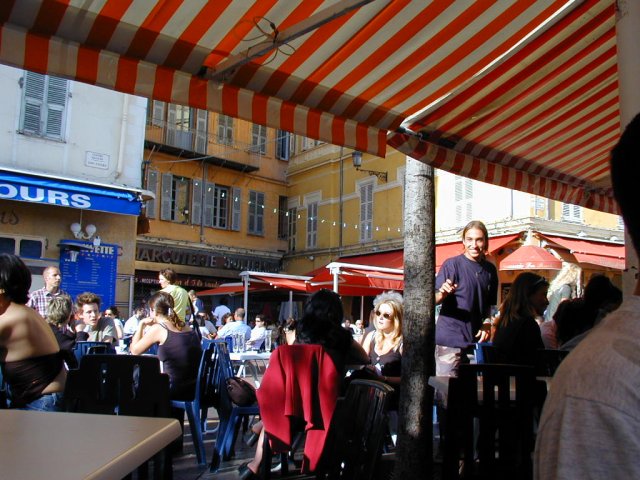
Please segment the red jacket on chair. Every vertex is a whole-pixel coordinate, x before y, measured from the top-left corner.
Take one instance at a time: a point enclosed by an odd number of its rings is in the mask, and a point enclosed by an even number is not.
[[[333,361],[321,345],[295,345],[282,345],[274,351],[257,393],[262,421],[271,441],[271,446],[274,453],[290,450],[292,440],[291,421],[294,417],[303,420],[307,434],[302,472],[313,471],[316,467],[323,451],[325,441],[336,404],[340,388],[340,377]]]

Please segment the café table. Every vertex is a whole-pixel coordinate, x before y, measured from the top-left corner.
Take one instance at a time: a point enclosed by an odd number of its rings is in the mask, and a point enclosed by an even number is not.
[[[11,410],[0,410],[0,478],[28,480],[46,478],[74,480],[78,479],[109,480],[124,477],[153,456],[182,434],[178,421],[174,419],[56,412],[46,412]]]
[[[232,362],[236,362],[239,366],[237,373],[238,376],[244,376],[247,370],[250,370],[253,378],[257,388],[260,384],[258,376],[258,367],[257,362],[262,362],[266,366],[268,365],[268,361],[271,355],[271,352],[260,352],[253,350],[249,350],[251,351],[237,352],[230,353],[230,358]]]
[[[427,383],[434,388],[438,392],[442,393],[446,403],[446,399],[448,394],[449,382],[452,377],[446,376],[430,376]],[[545,382],[547,390],[550,388],[552,377],[542,376],[537,376],[536,380]],[[515,400],[515,383],[511,382],[510,389],[511,399]],[[478,398],[482,398],[483,390],[482,382],[478,382]]]

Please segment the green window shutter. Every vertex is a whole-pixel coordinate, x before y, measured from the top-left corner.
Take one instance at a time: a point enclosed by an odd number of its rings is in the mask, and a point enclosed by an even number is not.
[[[173,175],[169,173],[162,174],[161,187],[161,213],[160,211],[161,220],[172,220],[173,188]]]
[[[24,107],[22,127],[22,132],[40,135],[42,130],[42,110],[45,94],[45,76],[37,73],[26,71],[24,79]]]
[[[45,133],[47,137],[59,139],[63,139],[64,127],[64,113],[67,101],[67,92],[68,84],[67,80],[56,77],[48,76],[47,103],[47,114],[46,129]]]
[[[207,153],[208,141],[207,129],[208,123],[208,113],[206,110],[196,109],[196,131],[195,150],[196,152],[205,154]]]
[[[205,195],[204,214],[204,226],[209,227],[213,227],[214,208],[214,204],[215,184],[207,182],[206,187]]]
[[[151,218],[155,219],[157,215],[156,206],[158,199],[157,187],[158,183],[158,172],[155,170],[149,170],[147,174],[147,180],[146,189],[152,192],[156,195],[156,198],[154,199],[147,200],[146,205],[146,214],[147,218]]]
[[[197,179],[192,179],[192,197],[190,217],[191,223],[195,225],[200,225],[201,221],[202,203],[202,184],[201,180]]]

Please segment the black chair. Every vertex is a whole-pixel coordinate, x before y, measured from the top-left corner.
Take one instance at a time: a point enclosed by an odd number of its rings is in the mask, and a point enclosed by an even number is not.
[[[534,368],[526,366],[491,364],[460,365],[458,377],[449,379],[447,414],[447,432],[444,445],[443,478],[464,478],[519,479],[530,479],[532,475],[531,455],[534,447],[534,413],[536,382]],[[460,471],[460,455],[462,451],[462,471]]]
[[[536,351],[535,368],[536,376],[541,376],[552,377],[560,364],[569,353],[569,351],[558,350],[554,349],[540,349]]]
[[[227,379],[234,376],[233,369],[226,341],[222,340],[213,342],[213,347],[217,355],[217,361],[212,374],[218,386],[213,396],[217,396],[217,409],[219,421],[217,437],[210,467],[210,472],[216,472],[220,465],[221,460],[228,460],[232,457],[237,436],[241,421],[249,417],[259,415],[258,405],[243,407],[234,404],[229,397],[226,385]]]
[[[353,480],[371,480],[378,468],[383,449],[384,437],[387,426],[386,404],[388,395],[393,392],[393,388],[381,382],[370,380],[353,380],[349,385],[345,397],[338,400],[321,459],[314,473],[306,476],[297,476],[294,478],[317,479],[330,479],[343,478]],[[260,475],[264,479],[270,478],[270,470],[266,467],[270,465],[272,456],[268,436],[265,435],[263,460]]]
[[[169,394],[169,376],[160,372],[160,361],[155,357],[128,355],[95,354],[85,356],[77,370],[69,370],[64,393],[66,410],[70,412],[117,415],[171,418]],[[171,455],[165,449],[154,457],[154,478],[172,478]],[[141,467],[142,472],[138,477],[146,475],[147,465]]]
[[[115,348],[112,343],[107,342],[85,341],[80,341],[76,343],[73,351],[75,356],[78,363],[79,364],[81,360],[85,355],[100,354],[116,354]]]

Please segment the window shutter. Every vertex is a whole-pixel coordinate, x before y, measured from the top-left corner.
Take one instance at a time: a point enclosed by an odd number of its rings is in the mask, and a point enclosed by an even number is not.
[[[161,127],[163,126],[164,118],[165,106],[165,102],[155,100],[153,101],[152,120],[152,125],[156,126]]]
[[[196,152],[205,154],[207,153],[208,141],[207,131],[208,121],[208,113],[206,110],[196,109],[196,135],[195,148]]]
[[[372,239],[373,200],[373,183],[368,183],[361,186],[360,191],[361,200],[360,217],[360,241],[367,241]]]
[[[317,248],[317,229],[318,203],[314,202],[307,205],[307,248]]]
[[[297,221],[297,208],[293,207],[288,210],[288,249],[292,252],[296,250]]]
[[[204,226],[209,227],[213,227],[214,208],[214,204],[215,184],[207,182],[206,185],[205,195],[204,214]]]
[[[158,173],[156,170],[149,170],[147,174],[147,182],[146,189],[152,192],[156,195],[156,199],[151,199],[146,202],[146,214],[147,218],[153,218],[155,219],[157,215],[156,210],[156,203],[158,200],[157,195]]]
[[[44,99],[45,83],[45,76],[40,74],[34,73],[29,71],[25,71],[24,98],[25,98],[22,130],[26,133],[40,134],[42,127],[42,107]]]
[[[276,147],[276,158],[283,160],[289,160],[290,156],[290,133],[283,130],[277,130]]]
[[[201,225],[202,201],[202,184],[201,180],[196,179],[192,179],[192,193],[191,212],[190,216],[191,224],[196,225]]]
[[[265,193],[257,193],[257,199],[258,203],[256,207],[256,233],[260,234],[264,234],[264,215]]]
[[[232,190],[232,224],[231,229],[235,231],[240,231],[241,225],[241,204],[242,206],[241,197],[241,189],[233,187]]]
[[[173,190],[172,186],[173,182],[173,175],[169,173],[162,174],[161,189],[161,213],[160,211],[161,220],[172,220],[172,204]]]
[[[63,138],[63,133],[64,111],[66,106],[67,94],[67,89],[68,83],[66,79],[48,76],[47,103],[47,111],[46,136],[61,139]]]
[[[168,107],[167,123],[166,136],[166,143],[169,145],[176,145],[176,121],[177,123],[176,104],[169,104]]]

